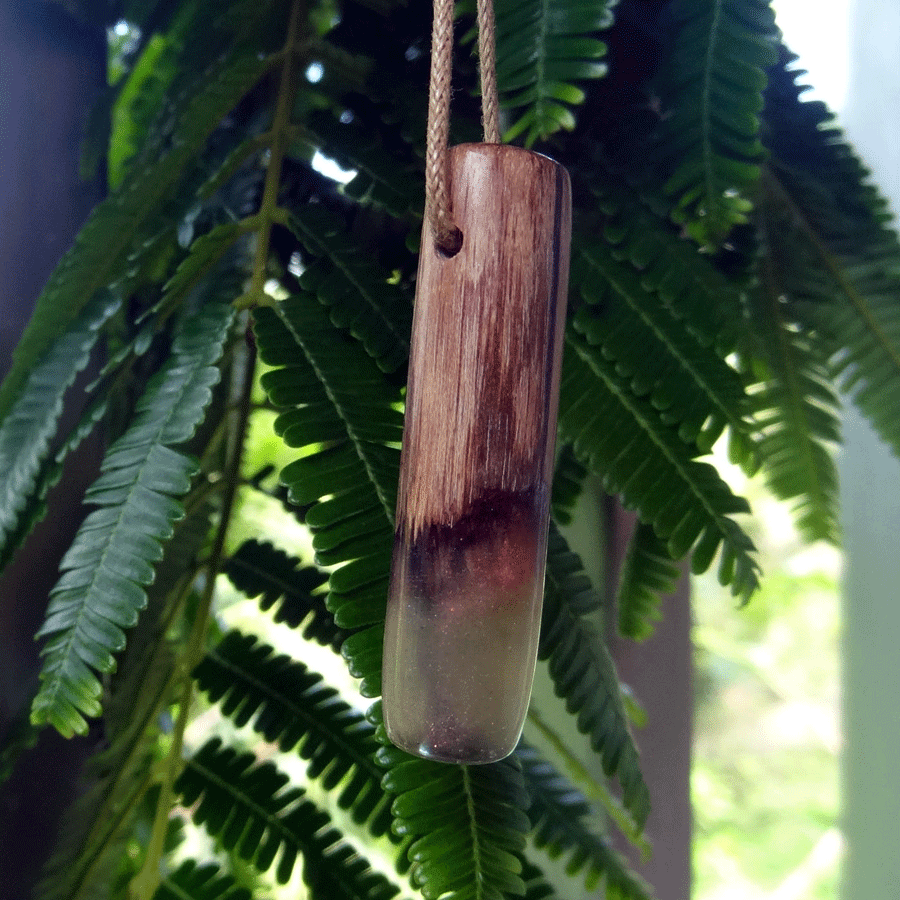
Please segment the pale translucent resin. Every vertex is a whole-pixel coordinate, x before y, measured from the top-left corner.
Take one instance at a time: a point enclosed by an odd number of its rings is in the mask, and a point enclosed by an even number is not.
[[[383,683],[385,718],[389,738],[399,747],[417,755],[449,762],[485,763],[501,759],[514,750],[521,733],[531,691],[539,633],[546,547],[546,511],[544,498],[530,497],[524,510],[521,503],[492,502],[489,509],[452,527],[434,527],[414,545],[398,538],[394,548],[393,576],[387,613]]]

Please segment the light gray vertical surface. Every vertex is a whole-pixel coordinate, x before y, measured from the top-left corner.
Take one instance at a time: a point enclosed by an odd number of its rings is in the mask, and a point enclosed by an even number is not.
[[[900,830],[900,463],[854,410],[846,418],[845,447],[840,464],[846,557],[845,595],[843,804],[846,851],[842,895],[845,900],[894,900],[900,896],[900,853],[896,844]],[[900,4],[895,0],[856,0],[851,16],[850,86],[843,120],[850,137],[873,172],[874,180],[890,199],[894,211],[900,209]]]

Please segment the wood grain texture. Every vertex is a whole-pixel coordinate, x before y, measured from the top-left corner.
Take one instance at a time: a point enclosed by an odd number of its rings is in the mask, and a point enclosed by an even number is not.
[[[566,171],[551,159],[509,145],[469,144],[450,149],[452,216],[464,235],[460,252],[449,258],[436,248],[426,224],[419,266],[397,520],[398,528],[414,539],[431,525],[451,526],[474,511],[481,498],[528,494],[547,488],[554,449],[560,354],[566,302],[571,224],[570,184]]]
[[[468,764],[492,762],[510,754],[518,742],[527,710],[536,660],[543,591],[551,471],[555,441],[560,355],[565,314],[570,230],[570,191],[567,173],[551,159],[513,147],[480,144],[455,147],[449,157],[453,218],[463,233],[460,251],[449,257],[435,247],[430,226],[425,226],[419,268],[392,572],[386,615],[382,688],[386,733],[397,746],[426,758]]]

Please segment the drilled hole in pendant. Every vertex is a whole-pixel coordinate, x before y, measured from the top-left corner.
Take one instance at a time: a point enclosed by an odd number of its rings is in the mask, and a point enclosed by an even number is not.
[[[452,230],[447,234],[443,240],[436,240],[435,244],[438,254],[444,258],[452,258],[459,253],[463,242],[463,234],[455,225]]]

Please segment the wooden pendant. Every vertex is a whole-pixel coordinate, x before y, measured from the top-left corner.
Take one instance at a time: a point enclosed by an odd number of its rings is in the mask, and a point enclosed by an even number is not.
[[[469,143],[449,150],[452,214],[462,233],[461,250],[450,258],[437,249],[426,222],[419,265],[392,568],[384,644],[383,701],[387,734],[398,747],[420,756],[456,763],[483,763],[505,758],[517,745],[529,702],[539,634],[571,234],[570,184],[566,171],[551,159],[511,146]]]

